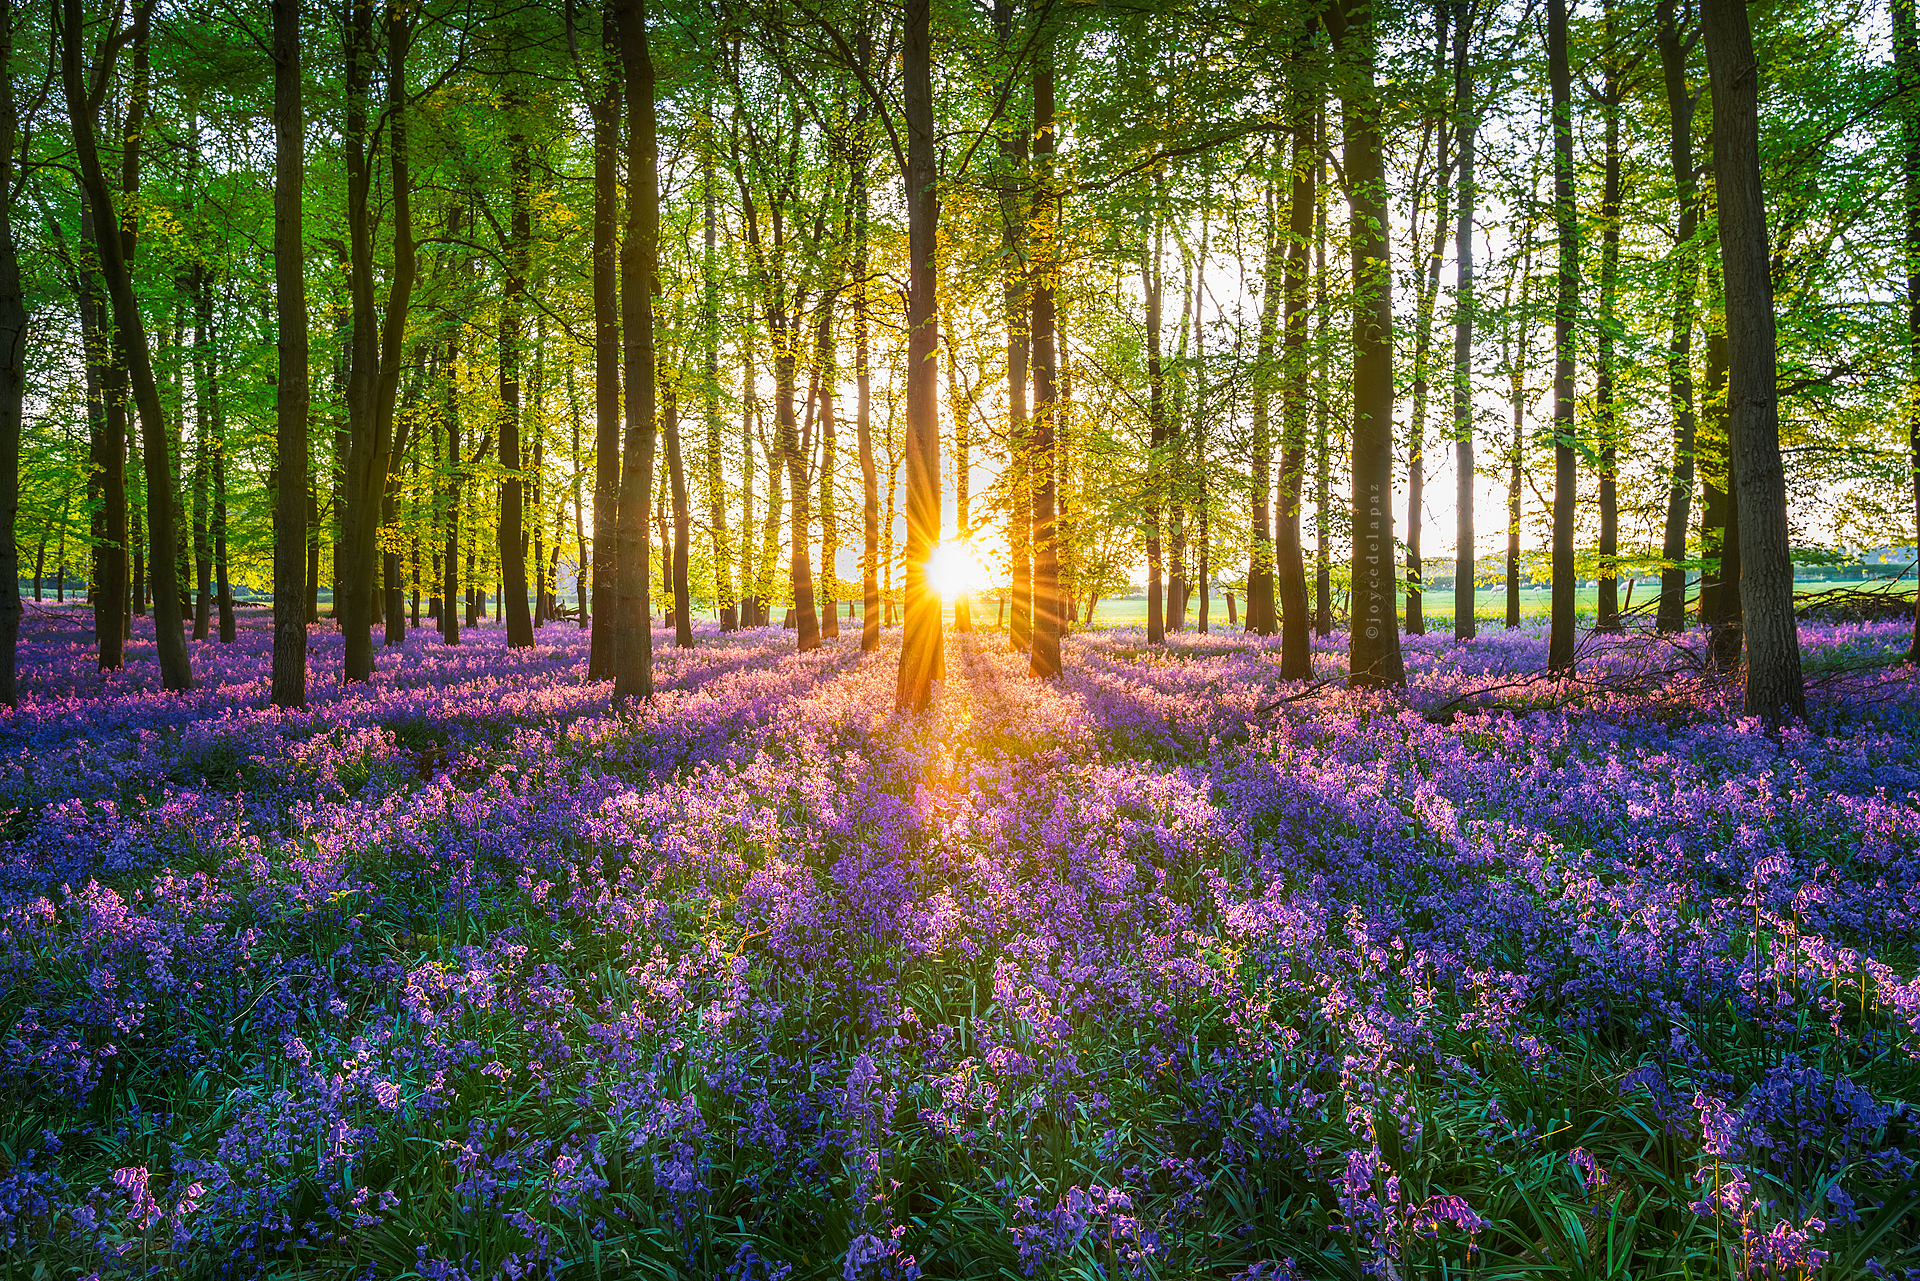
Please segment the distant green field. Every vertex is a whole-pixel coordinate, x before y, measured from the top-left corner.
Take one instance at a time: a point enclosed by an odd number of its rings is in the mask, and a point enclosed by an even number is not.
[[[1099,601],[1092,626],[1103,627],[1145,625],[1146,603],[1144,596]],[[1550,590],[1544,585],[1522,587],[1520,594],[1522,620],[1545,622],[1550,610]],[[1476,619],[1497,623],[1506,619],[1505,589],[1477,592]],[[1451,589],[1426,592],[1423,601],[1427,621],[1452,618],[1453,598]],[[1800,595],[1834,590],[1868,588],[1882,585],[1884,580],[1798,583],[1796,590]],[[1634,589],[1630,602],[1623,583],[1621,590],[1623,608],[1646,606],[1657,592],[1657,585],[1643,579]],[[1576,594],[1576,611],[1592,617],[1597,611],[1598,591],[1594,588],[1581,588]],[[1211,601],[1210,628],[1217,629],[1229,625],[1224,595]],[[985,602],[985,618],[992,620],[995,602]],[[1244,597],[1236,594],[1236,608],[1244,608]],[[1911,600],[1914,592],[1909,586],[1904,594]],[[1190,608],[1197,610],[1197,597]],[[980,607],[976,607],[976,618],[981,616]],[[1198,620],[1189,618],[1189,627]]]

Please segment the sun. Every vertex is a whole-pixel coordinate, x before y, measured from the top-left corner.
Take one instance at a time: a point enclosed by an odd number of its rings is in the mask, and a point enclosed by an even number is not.
[[[979,580],[980,568],[969,546],[964,543],[948,541],[938,545],[928,559],[925,571],[928,587],[947,601],[973,591]]]

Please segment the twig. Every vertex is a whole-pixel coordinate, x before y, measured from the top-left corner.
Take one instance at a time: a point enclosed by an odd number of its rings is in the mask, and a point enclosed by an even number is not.
[[[1256,716],[1263,715],[1274,710],[1283,705],[1309,698],[1328,686],[1338,684],[1336,680],[1330,678],[1314,682],[1305,689],[1293,694],[1255,708],[1252,714]]]

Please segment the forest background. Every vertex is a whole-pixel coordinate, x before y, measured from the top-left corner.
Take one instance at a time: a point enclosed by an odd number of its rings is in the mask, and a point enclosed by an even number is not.
[[[926,6],[928,127],[915,130],[908,15],[875,5],[660,4],[636,18],[632,58],[612,13],[549,5],[209,7],[148,2],[111,11],[9,9],[7,202],[25,319],[16,574],[39,600],[118,581],[138,613],[164,577],[203,637],[233,593],[272,584],[275,525],[302,527],[304,615],[358,611],[390,641],[426,616],[451,640],[492,606],[517,631],[593,610],[590,576],[611,591],[615,509],[628,482],[651,612],[778,620],[838,631],[832,602],[863,598],[890,625],[910,576],[914,270],[910,205],[931,201],[930,306],[941,533],[986,563],[970,587],[1004,584],[1019,645],[1033,616],[1038,539],[1054,552],[1064,625],[1147,574],[1150,630],[1213,619],[1209,591],[1234,589],[1258,630],[1276,627],[1273,574],[1298,555],[1322,632],[1348,602],[1359,385],[1357,263],[1390,266],[1391,486],[1399,625],[1417,633],[1455,582],[1506,589],[1509,622],[1528,579],[1587,581],[1603,629],[1618,618],[1620,580],[1662,576],[1661,626],[1676,626],[1687,592],[1710,615],[1728,518],[1727,350],[1710,86],[1699,13],[1679,4],[1381,6],[1363,22],[1283,4]],[[1802,565],[1909,540],[1914,526],[1915,62],[1908,9],[1780,3],[1751,9],[1789,538]],[[88,200],[79,134],[87,117],[151,367],[151,443]],[[617,293],[616,254],[649,258],[647,422],[635,433],[635,300]],[[305,439],[288,439],[289,356],[306,367]],[[276,260],[275,203],[293,163],[303,196]],[[349,617],[348,677],[371,663]],[[1041,530],[1034,502],[1049,480],[1058,521]],[[913,143],[925,135],[931,176],[913,185]],[[1353,172],[1356,126],[1379,179]]]

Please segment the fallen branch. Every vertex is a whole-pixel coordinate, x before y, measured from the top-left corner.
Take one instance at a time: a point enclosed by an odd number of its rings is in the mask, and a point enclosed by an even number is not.
[[[1257,716],[1264,715],[1284,705],[1303,700],[1313,696],[1327,687],[1338,684],[1337,680],[1330,678],[1314,682],[1306,688],[1293,694],[1255,708],[1251,715]]]

